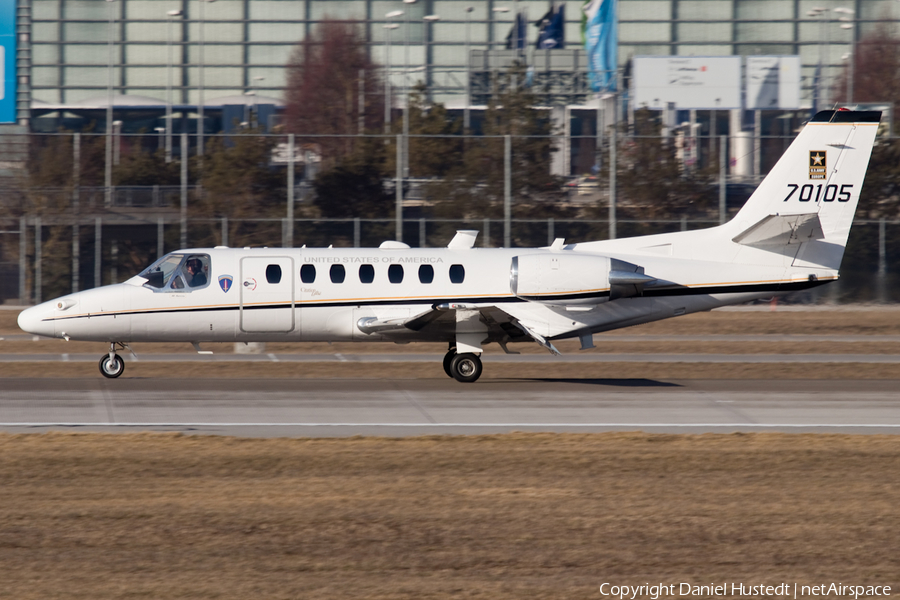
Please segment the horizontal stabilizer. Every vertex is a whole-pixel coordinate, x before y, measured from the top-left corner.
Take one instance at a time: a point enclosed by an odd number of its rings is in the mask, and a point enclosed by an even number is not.
[[[795,245],[807,241],[824,239],[824,234],[821,222],[817,213],[805,213],[807,214],[775,215],[768,215],[754,225],[733,238],[734,243],[752,246],[780,246]]]

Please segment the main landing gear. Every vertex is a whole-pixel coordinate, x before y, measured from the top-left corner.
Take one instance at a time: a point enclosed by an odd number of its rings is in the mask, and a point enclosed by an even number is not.
[[[116,353],[116,349],[117,343],[110,343],[110,349],[108,354],[101,357],[99,364],[99,368],[102,375],[107,378],[118,378],[124,371],[125,366],[122,357]],[[124,349],[128,349],[126,344],[118,343]]]
[[[479,354],[469,353],[457,354],[455,346],[451,345],[443,360],[443,367],[446,374],[460,382],[469,383],[476,381],[482,373],[483,368]]]

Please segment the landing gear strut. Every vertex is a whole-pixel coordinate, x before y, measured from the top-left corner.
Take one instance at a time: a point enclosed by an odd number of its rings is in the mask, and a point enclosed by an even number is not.
[[[453,378],[460,382],[469,383],[476,381],[480,376],[483,370],[482,363],[478,354],[471,353],[455,354],[450,364],[450,371]]]
[[[100,371],[103,376],[107,378],[118,378],[124,371],[125,366],[122,358],[116,354],[116,343],[110,343],[110,349],[108,354],[101,357],[99,364]],[[123,348],[125,347],[123,343]]]

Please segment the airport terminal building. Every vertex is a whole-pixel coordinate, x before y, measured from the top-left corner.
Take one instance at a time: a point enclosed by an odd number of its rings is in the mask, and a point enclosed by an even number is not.
[[[111,87],[114,96],[130,96],[132,107],[172,104],[187,109],[200,103],[223,107],[222,100],[268,103],[280,100],[286,77],[285,67],[297,43],[326,18],[356,19],[364,26],[373,60],[389,66],[394,83],[400,86],[405,78],[427,81],[432,98],[454,108],[466,105],[470,81],[508,64],[512,57],[505,51],[515,12],[524,12],[528,21],[523,58],[538,71],[553,71],[568,87],[557,100],[573,105],[590,97],[571,74],[583,73],[586,65],[581,36],[582,2],[565,2],[565,43],[562,49],[535,50],[538,28],[534,25],[549,9],[546,0],[70,0],[19,0],[15,15],[17,31],[17,122],[38,130],[43,117],[59,118],[59,110],[103,109]],[[634,55],[720,56],[725,55],[800,55],[807,94],[820,62],[825,82],[835,80],[854,44],[883,23],[894,29],[900,24],[900,3],[890,0],[619,0],[619,64],[623,69]]]
[[[16,39],[14,52],[7,52],[6,94],[0,106],[0,134],[48,133],[63,130],[130,134],[166,131],[166,109],[174,112],[170,134],[197,133],[201,113],[205,133],[231,132],[252,122],[271,132],[283,113],[288,61],[297,47],[323,20],[355,19],[364,30],[371,58],[391,76],[391,103],[397,111],[404,104],[404,85],[425,81],[429,98],[460,114],[469,106],[475,134],[479,133],[478,113],[494,92],[493,78],[517,61],[527,64],[541,106],[550,110],[558,131],[569,140],[554,157],[553,173],[566,176],[588,173],[596,164],[591,143],[572,140],[593,135],[644,105],[662,111],[673,103],[644,101],[632,92],[635,57],[739,57],[736,70],[749,80],[748,57],[793,57],[797,82],[794,104],[767,111],[745,104],[746,112],[727,104],[684,106],[664,117],[670,127],[686,123],[692,140],[721,135],[750,135],[758,144],[762,136],[789,136],[814,108],[825,108],[856,44],[883,26],[892,34],[900,28],[900,4],[894,0],[618,0],[618,102],[600,99],[590,84],[581,24],[584,3],[541,0],[19,0],[4,18]],[[564,14],[560,43],[552,49],[538,49],[539,24],[553,7]],[[760,152],[731,175],[759,176],[778,158],[782,142]],[[16,136],[0,135],[0,163],[17,164],[24,158]],[[711,161],[712,145],[695,142],[700,160]],[[517,13],[526,25],[514,28]],[[516,50],[512,32],[522,41]],[[198,136],[190,136],[192,153]],[[730,153],[746,154],[733,145]]]

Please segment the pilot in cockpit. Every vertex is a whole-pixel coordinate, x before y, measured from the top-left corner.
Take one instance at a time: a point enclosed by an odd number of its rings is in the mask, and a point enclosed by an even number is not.
[[[203,271],[202,261],[199,258],[193,257],[186,261],[185,268],[186,279],[188,280],[188,285],[193,288],[202,286],[207,283],[207,278]]]

